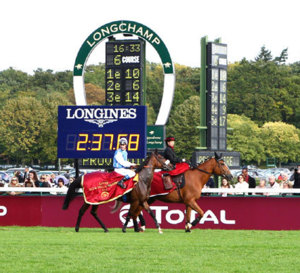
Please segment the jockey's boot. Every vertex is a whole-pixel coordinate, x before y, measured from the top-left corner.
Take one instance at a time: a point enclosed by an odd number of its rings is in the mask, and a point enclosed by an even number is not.
[[[125,177],[121,179],[117,184],[119,186],[123,189],[126,189],[126,185],[124,185],[124,181],[128,180],[126,179]]]

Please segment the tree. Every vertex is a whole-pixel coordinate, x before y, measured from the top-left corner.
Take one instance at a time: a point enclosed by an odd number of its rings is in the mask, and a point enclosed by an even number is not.
[[[176,138],[176,143],[175,150],[181,157],[190,158],[196,147],[199,146],[199,129],[195,128],[200,125],[200,113],[199,96],[192,96],[177,107],[170,117],[168,126],[167,127],[167,131],[168,135],[172,135]]]
[[[290,160],[295,161],[300,159],[299,153],[300,143],[299,134],[299,130],[295,126],[291,125],[281,122],[268,122],[263,125],[262,130],[262,138],[265,144],[265,151],[267,156],[275,158],[279,161],[279,167],[283,161],[285,163]]]
[[[228,124],[228,128],[232,128],[232,130],[228,130],[227,138],[228,144],[228,148],[241,153],[241,160],[248,162],[256,162],[259,164],[260,162],[265,160],[265,156],[264,145],[261,135],[260,129],[256,123],[252,121],[247,117],[242,115],[242,116],[237,115],[233,114],[228,114],[227,119]]]
[[[91,83],[87,83],[86,85],[85,83],[85,88],[87,103],[89,105],[93,104],[94,105],[104,105],[105,103],[105,90],[100,87],[95,85]],[[71,88],[68,92],[68,96],[70,100],[74,105],[75,103],[74,90],[72,89]]]
[[[40,101],[30,97],[23,97],[21,98],[16,98],[8,100],[2,110],[0,118],[0,142],[4,145],[4,150],[2,153],[14,159],[18,162],[29,162],[35,159],[38,151],[42,132],[47,122],[47,111]]]
[[[41,102],[44,108],[46,109],[47,113],[46,123],[42,129],[39,140],[38,147],[39,147],[37,156],[41,161],[45,163],[52,162],[56,162],[57,158],[57,132],[58,128],[57,124],[58,110],[58,105],[69,105],[71,104],[66,95],[56,92],[57,93],[52,93],[46,96]]]
[[[272,60],[272,56],[271,51],[267,50],[265,46],[263,46],[262,45],[261,50],[259,54],[255,59],[255,61],[258,61],[256,62],[260,61],[267,62]]]
[[[242,115],[243,114],[259,124],[261,127],[265,122],[272,121],[270,122],[281,121],[291,123],[295,125],[299,124],[297,109],[300,102],[300,80],[299,75],[294,72],[291,68],[281,63],[287,56],[287,51],[283,50],[280,56],[274,59],[270,58],[270,52],[263,47],[262,52],[255,62],[243,59],[241,62],[229,65],[228,72],[228,112],[234,114]]]

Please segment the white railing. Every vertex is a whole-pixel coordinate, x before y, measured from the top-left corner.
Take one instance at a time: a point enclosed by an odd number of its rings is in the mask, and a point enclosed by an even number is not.
[[[204,188],[203,190],[202,188],[202,193],[211,193],[215,194],[228,193],[237,194],[241,195],[249,193],[267,193],[270,195],[275,194],[279,194],[277,195],[283,194],[300,193],[300,189],[272,189],[268,188],[264,189],[259,189],[253,188],[244,190],[232,188],[233,189],[215,188]],[[0,192],[22,192],[31,193],[35,192],[44,193],[57,193],[66,194],[66,193],[68,189],[52,188],[43,188],[35,187],[37,188],[29,187],[0,187]],[[82,192],[82,189],[78,189],[75,191],[79,192]]]

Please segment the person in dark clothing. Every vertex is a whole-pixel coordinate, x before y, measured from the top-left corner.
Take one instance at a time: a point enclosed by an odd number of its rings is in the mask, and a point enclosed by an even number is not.
[[[185,162],[185,159],[180,159],[182,158],[177,157],[174,151],[175,139],[174,137],[168,137],[165,139],[166,147],[163,155],[165,159],[170,160],[171,164],[175,167],[177,162],[178,163]],[[165,189],[167,190],[172,188],[173,187],[170,174],[168,173],[164,173],[162,176],[163,181]]]
[[[242,169],[242,175],[244,179],[244,181],[248,183],[249,184],[249,188],[255,188],[256,186],[256,181],[253,177],[249,176],[248,171],[248,169],[245,165]],[[252,193],[249,193],[249,195],[252,195]]]
[[[174,137],[168,137],[165,139],[166,147],[163,155],[166,159],[170,160],[171,164],[175,165],[177,163],[185,162],[185,159],[180,159],[182,158],[177,157],[174,151],[175,139]]]
[[[296,189],[300,188],[300,166],[299,164],[295,170],[294,169],[293,179],[294,181],[293,188],[297,188]],[[294,193],[294,195],[300,195],[299,193]]]

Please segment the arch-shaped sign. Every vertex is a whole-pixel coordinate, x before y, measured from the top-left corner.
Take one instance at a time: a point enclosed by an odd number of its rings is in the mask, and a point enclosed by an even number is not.
[[[109,23],[102,26],[89,35],[82,45],[77,55],[73,71],[73,84],[76,103],[78,105],[87,105],[84,84],[84,68],[89,56],[98,44],[110,36],[117,34],[132,34],[138,36],[152,45],[159,55],[163,65],[164,75],[164,85],[162,101],[155,125],[166,125],[173,101],[175,86],[175,70],[169,53],[164,43],[156,33],[144,25],[133,21],[120,20]]]

